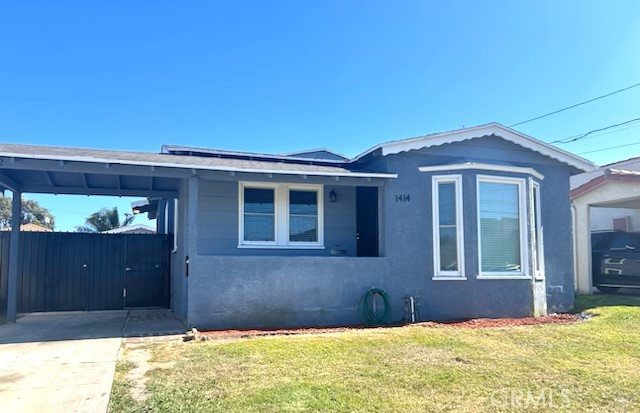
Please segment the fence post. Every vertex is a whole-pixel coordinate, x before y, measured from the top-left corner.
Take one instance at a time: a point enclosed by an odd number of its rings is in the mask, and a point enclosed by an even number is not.
[[[7,283],[7,321],[15,324],[17,316],[17,286],[19,270],[20,231],[21,217],[21,191],[13,190],[12,204],[11,227],[9,254],[9,263]]]

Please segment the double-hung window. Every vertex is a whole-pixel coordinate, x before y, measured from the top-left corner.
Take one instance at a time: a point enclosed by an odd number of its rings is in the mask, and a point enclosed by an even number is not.
[[[477,176],[477,185],[480,271],[479,278],[515,278],[528,276],[527,259],[527,231],[525,207],[525,180],[520,178],[512,178],[492,176]]]
[[[321,185],[307,185],[276,183],[263,183],[241,182],[239,189],[240,212],[239,241],[239,247],[304,248],[323,248],[323,189]]]
[[[462,206],[462,184],[460,175],[449,175],[445,176],[433,176],[432,181],[432,195],[434,259],[434,279],[464,278],[464,252]]]

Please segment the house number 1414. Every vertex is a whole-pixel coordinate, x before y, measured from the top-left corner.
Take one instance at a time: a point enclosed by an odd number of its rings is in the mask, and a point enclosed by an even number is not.
[[[410,202],[410,195],[408,194],[397,194],[395,198],[396,202]]]

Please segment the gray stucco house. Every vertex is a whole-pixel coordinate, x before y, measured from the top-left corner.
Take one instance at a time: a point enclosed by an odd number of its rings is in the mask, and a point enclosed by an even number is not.
[[[144,210],[158,218],[158,232],[173,233],[170,280],[170,306],[191,326],[207,329],[359,324],[356,308],[362,295],[372,287],[382,288],[390,295],[393,323],[408,320],[407,304],[410,299],[419,304],[419,320],[433,320],[479,317],[530,316],[571,309],[574,299],[569,176],[594,169],[591,162],[495,123],[486,125],[380,144],[351,159],[325,149],[275,155],[164,145],[160,154],[0,145],[0,156],[58,161],[47,168],[94,174],[119,173],[119,191],[150,198]],[[4,170],[11,182],[27,185],[15,170]],[[151,176],[150,190],[143,192],[140,175]],[[8,161],[3,166],[18,169]],[[26,161],[14,165],[30,166]]]
[[[574,299],[569,176],[593,168],[590,162],[497,124],[488,125],[377,145],[350,160],[324,149],[276,156],[165,146],[163,152],[184,156],[201,156],[255,164],[252,171],[237,170],[215,179],[189,179],[180,190],[188,202],[179,206],[184,238],[196,243],[189,257],[189,278],[174,270],[174,307],[191,325],[208,328],[359,324],[355,309],[361,296],[371,287],[381,287],[391,296],[393,322],[407,318],[406,297],[412,296],[420,302],[420,317],[425,320],[476,317],[527,316],[571,309]]]

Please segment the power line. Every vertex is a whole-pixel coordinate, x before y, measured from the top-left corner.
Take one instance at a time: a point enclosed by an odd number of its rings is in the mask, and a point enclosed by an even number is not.
[[[550,144],[554,144],[558,143],[563,144],[574,142],[585,138],[597,132],[600,132],[639,121],[640,121],[640,117],[633,119],[616,124],[611,125],[596,129],[583,133],[565,138],[558,140],[550,142]]]
[[[576,104],[547,113],[533,118],[510,125],[508,127],[513,127],[527,123],[547,117],[570,109],[596,101],[633,88],[640,86],[640,83],[636,83],[621,89],[587,100]]]
[[[640,125],[634,125],[636,126],[632,126],[624,128],[603,133],[598,133],[591,135],[587,138],[584,139],[589,139],[595,137],[601,136],[618,133],[628,130],[633,129],[639,128],[640,126]]]
[[[577,155],[581,155],[599,152],[626,147],[637,145],[640,145],[640,142],[635,142],[637,143],[625,144],[627,145],[622,145],[611,147],[603,148],[595,150],[580,153]]]

